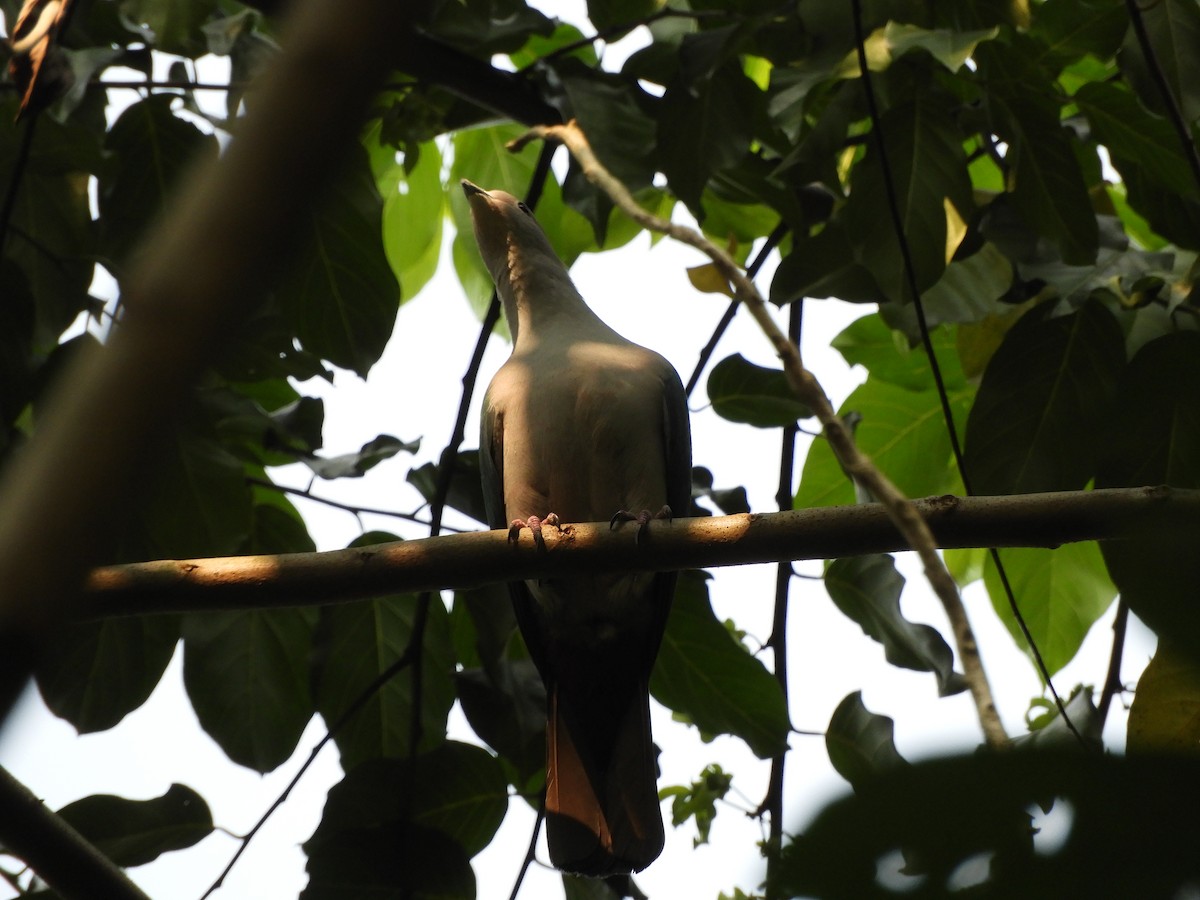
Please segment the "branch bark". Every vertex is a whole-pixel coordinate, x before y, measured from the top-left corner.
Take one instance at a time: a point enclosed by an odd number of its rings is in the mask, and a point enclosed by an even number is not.
[[[493,583],[591,571],[656,571],[825,558],[907,550],[908,545],[879,503],[853,506],[652,522],[643,540],[635,543],[625,530],[610,531],[607,523],[575,524],[544,530],[546,552],[537,551],[528,532],[512,545],[503,529],[317,553],[150,562],[94,569],[85,587],[86,601],[77,611],[78,618],[192,611],[322,605],[421,590],[471,588]],[[1200,528],[1200,491],[1155,487],[971,498],[941,496],[913,502],[942,548],[1023,546],[1052,547],[1076,541],[1142,538]]]
[[[102,854],[66,821],[44,805],[42,801],[5,769],[0,766],[0,840],[5,850],[25,862],[64,899],[105,897],[114,900],[149,900],[146,894],[131,881],[123,870]]]

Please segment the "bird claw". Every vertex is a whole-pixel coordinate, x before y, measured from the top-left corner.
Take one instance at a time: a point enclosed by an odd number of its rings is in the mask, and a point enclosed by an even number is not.
[[[559,523],[559,518],[555,513],[550,513],[543,518],[531,516],[524,520],[516,519],[511,521],[508,533],[508,542],[517,543],[521,529],[528,527],[532,533],[536,548],[545,550],[545,543],[542,531],[542,526],[552,526],[561,530]]]
[[[621,509],[616,512],[610,520],[610,530],[615,529],[621,522],[636,522],[638,526],[635,532],[635,544],[639,544],[642,536],[650,521],[657,519],[666,519],[669,523],[672,519],[672,511],[669,505],[664,505],[658,512],[653,514],[648,510],[643,509],[639,513],[635,514],[627,510]]]

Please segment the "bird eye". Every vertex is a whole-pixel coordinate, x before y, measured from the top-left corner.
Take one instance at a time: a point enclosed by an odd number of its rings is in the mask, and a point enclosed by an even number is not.
[[[528,206],[523,202],[518,202],[518,208],[523,212],[528,215],[532,216],[532,212]]]

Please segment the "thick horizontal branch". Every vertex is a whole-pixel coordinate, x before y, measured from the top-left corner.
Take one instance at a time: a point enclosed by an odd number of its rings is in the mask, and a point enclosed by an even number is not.
[[[753,564],[786,560],[823,559],[909,549],[880,504],[652,522],[639,543],[628,526],[612,531],[604,523],[545,528],[545,552],[538,552],[528,531],[513,545],[504,531],[479,532],[319,553],[153,562],[107,567],[92,571],[80,613],[88,618],[150,613],[320,605],[419,590],[471,588],[511,580],[611,570],[650,571]],[[996,547],[1051,547],[1082,540],[1145,537],[1157,532],[1200,528],[1200,491],[1155,487],[971,498],[944,496],[915,501],[941,548]]]

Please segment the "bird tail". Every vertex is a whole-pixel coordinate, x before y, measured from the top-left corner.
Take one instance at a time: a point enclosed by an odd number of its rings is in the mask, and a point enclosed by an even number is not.
[[[660,855],[665,841],[657,791],[656,762],[650,724],[648,691],[644,681],[633,691],[620,691],[599,705],[593,696],[589,702],[577,704],[590,712],[587,718],[576,717],[570,695],[557,686],[548,695],[546,826],[551,862],[562,870],[595,877],[643,870]]]

